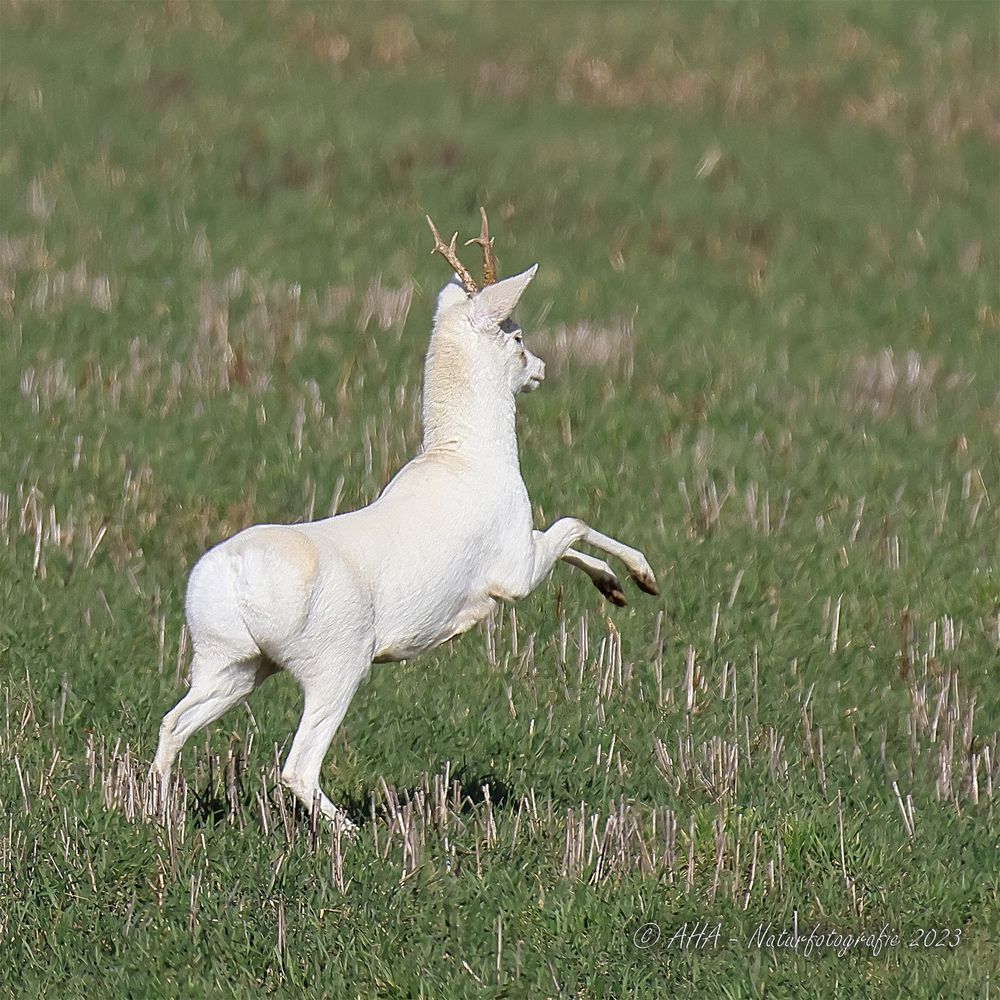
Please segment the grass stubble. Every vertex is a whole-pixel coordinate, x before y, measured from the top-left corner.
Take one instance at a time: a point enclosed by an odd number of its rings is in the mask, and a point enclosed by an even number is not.
[[[139,5],[100,19],[89,5],[15,3],[4,6],[0,412],[0,985],[12,995],[129,995],[658,996],[681,986],[711,995],[988,996],[1000,929],[997,904],[1000,405],[995,18],[985,3],[876,8],[699,6],[520,9],[531,31],[516,31],[496,7],[390,7]],[[504,257],[541,260],[535,311],[521,320],[553,375],[521,411],[523,463],[540,522],[574,512],[646,548],[664,583],[662,600],[615,611],[567,571],[457,644],[416,663],[376,668],[356,698],[327,762],[329,790],[362,827],[355,840],[297,810],[275,780],[299,707],[285,677],[191,743],[169,802],[155,803],[145,777],[159,719],[184,682],[188,656],[181,597],[186,570],[205,547],[250,523],[314,518],[368,502],[419,443],[419,372],[437,274],[425,257],[422,212],[469,221],[480,201],[496,206]],[[899,933],[896,946],[794,949],[762,943],[771,929]]]

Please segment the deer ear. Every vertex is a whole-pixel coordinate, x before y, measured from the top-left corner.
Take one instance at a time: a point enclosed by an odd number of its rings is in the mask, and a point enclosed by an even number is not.
[[[457,274],[455,274],[450,281],[444,285],[438,295],[435,314],[435,319],[439,318],[443,313],[454,306],[468,301],[468,297]]]
[[[539,265],[535,264],[525,271],[485,287],[472,298],[471,320],[476,329],[493,330],[510,317],[523,293],[534,277]]]

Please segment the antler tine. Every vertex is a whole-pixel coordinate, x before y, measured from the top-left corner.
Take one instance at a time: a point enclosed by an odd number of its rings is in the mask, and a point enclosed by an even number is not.
[[[484,275],[484,286],[494,284],[497,280],[497,266],[493,248],[494,238],[489,235],[488,221],[485,209],[481,205],[480,209],[481,217],[481,233],[479,237],[466,241],[466,246],[477,244],[482,248],[484,261],[483,265]]]
[[[458,275],[467,294],[471,296],[477,293],[479,289],[471,275],[458,258],[456,250],[457,231],[453,236],[449,245],[444,243],[430,216],[426,215],[426,219],[431,230],[435,243],[431,253],[440,253]]]

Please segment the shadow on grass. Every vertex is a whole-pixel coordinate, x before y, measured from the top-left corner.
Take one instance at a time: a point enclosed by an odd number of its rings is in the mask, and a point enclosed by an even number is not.
[[[263,828],[257,789],[240,775],[236,779],[234,788],[221,786],[216,778],[210,773],[200,787],[190,786],[191,801],[190,814],[195,825],[208,827],[231,822],[237,810],[245,821]],[[473,814],[488,798],[495,809],[502,810],[509,800],[516,800],[516,794],[509,784],[491,772],[484,772],[467,763],[451,773],[446,798],[449,809],[461,815]],[[355,825],[362,826],[371,820],[373,812],[377,819],[386,821],[393,815],[384,797],[380,783],[362,786],[356,793],[341,793],[334,798],[334,803]],[[309,826],[312,821],[309,810],[280,785],[268,787],[268,800],[274,813],[272,818],[277,819],[281,813],[276,796],[284,796],[285,809],[297,825]],[[403,788],[391,788],[402,807],[428,793],[424,785],[418,784]]]
[[[450,781],[446,796],[449,808],[462,815],[471,814],[489,798],[495,809],[502,809],[507,801],[516,796],[510,785],[492,772],[483,772],[471,765],[464,764],[450,774]],[[365,785],[357,793],[341,795],[336,803],[354,823],[360,825],[371,820],[373,804],[376,817],[385,818],[391,814],[384,802],[380,784]],[[426,793],[425,786],[417,784],[409,787],[393,789],[401,806],[416,799],[421,793]]]

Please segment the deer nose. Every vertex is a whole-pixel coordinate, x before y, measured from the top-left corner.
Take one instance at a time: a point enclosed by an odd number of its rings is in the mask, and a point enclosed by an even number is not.
[[[544,361],[539,361],[537,377],[541,380],[545,378],[545,365]]]

